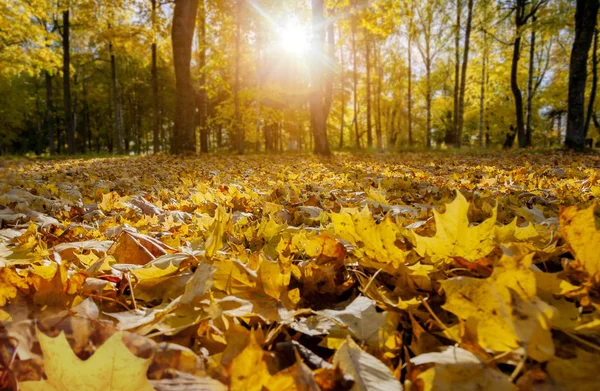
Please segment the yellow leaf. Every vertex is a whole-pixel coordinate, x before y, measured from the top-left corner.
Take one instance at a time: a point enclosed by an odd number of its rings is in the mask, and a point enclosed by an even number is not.
[[[250,336],[250,342],[238,356],[234,358],[231,364],[231,391],[259,391],[267,384],[270,377],[266,362],[263,360],[264,353],[261,347],[257,342],[253,331]]]
[[[441,282],[446,295],[446,303],[442,307],[467,321],[467,327],[476,331],[482,347],[501,352],[511,351],[523,346],[527,349],[529,356],[539,361],[545,361],[554,355],[554,346],[550,330],[551,320],[554,315],[554,309],[537,297],[534,272],[529,269],[533,253],[520,260],[506,255],[501,261],[501,265],[495,269],[491,277],[484,279],[465,277],[452,278]]]
[[[415,234],[417,244],[416,251],[420,256],[429,256],[435,261],[439,261],[454,257],[461,257],[471,261],[479,259],[487,255],[494,250],[495,246],[493,239],[497,213],[497,205],[492,212],[492,216],[477,226],[471,227],[467,216],[469,204],[463,195],[458,191],[454,201],[446,206],[446,212],[442,214],[437,211],[433,211],[436,224],[436,234],[432,237],[426,237]]]
[[[122,332],[116,332],[102,345],[95,352],[90,358],[84,361],[78,358],[71,349],[63,332],[55,338],[48,337],[38,330],[36,334],[44,357],[44,367],[47,379],[39,381],[29,381],[20,383],[21,390],[26,391],[42,390],[71,391],[121,391],[138,390],[149,391],[154,389],[146,377],[146,373],[152,360],[139,358],[132,354],[122,342]]]
[[[106,212],[112,211],[116,209],[120,209],[124,208],[123,202],[125,202],[129,197],[121,197],[117,192],[113,191],[114,192],[107,193],[102,195],[102,201],[97,205],[100,209]]]
[[[600,232],[597,228],[594,213],[595,206],[593,205],[586,209],[580,210],[575,206],[568,207],[561,210],[559,218],[560,230],[561,234],[569,244],[573,252],[576,260],[580,262],[584,269],[592,276],[600,271],[600,251],[598,251],[598,243],[600,243]]]
[[[18,288],[27,290],[28,286],[24,279],[15,272],[14,270],[7,267],[2,267],[0,270],[0,307],[4,306],[10,300],[16,297],[18,292]]]

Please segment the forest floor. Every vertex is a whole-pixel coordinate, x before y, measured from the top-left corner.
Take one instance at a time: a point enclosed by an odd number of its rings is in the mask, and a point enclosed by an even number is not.
[[[596,390],[600,362],[600,232],[596,216],[600,194],[600,155],[557,152],[519,154],[451,152],[366,155],[342,154],[326,159],[305,155],[179,158],[163,155],[147,157],[40,160],[22,159],[0,160],[0,388],[79,390],[177,389],[290,390],[344,390],[356,385],[361,390],[440,389],[563,389]]]

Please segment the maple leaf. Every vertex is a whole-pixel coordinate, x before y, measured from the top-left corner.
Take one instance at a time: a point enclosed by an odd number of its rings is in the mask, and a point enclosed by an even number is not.
[[[429,256],[435,261],[439,261],[453,257],[461,257],[473,261],[482,258],[494,250],[495,246],[493,238],[497,215],[497,205],[492,212],[492,216],[477,226],[471,227],[467,216],[469,204],[461,192],[457,190],[457,195],[454,201],[446,205],[446,212],[442,214],[435,210],[433,211],[436,224],[436,234],[432,237],[427,237],[414,234],[417,243],[416,250],[420,256]]]
[[[230,371],[231,373],[231,391],[259,391],[268,383],[270,376],[264,357],[265,353],[257,342],[254,332],[250,333],[250,342],[231,363]]]
[[[418,375],[418,379],[423,380],[423,390],[428,391],[442,389],[465,390],[477,390],[504,391],[515,390],[516,388],[511,382],[508,376],[499,371],[493,369],[489,367],[475,355],[464,349],[457,347],[448,347],[442,352],[424,353],[409,360],[417,366],[431,363],[436,364]]]
[[[593,205],[588,208],[581,210],[574,206],[563,208],[559,214],[560,231],[562,235],[569,244],[573,252],[576,260],[580,262],[585,270],[592,276],[600,272],[600,251],[598,251],[598,243],[600,243],[600,232],[597,228],[594,215],[595,205]]]
[[[554,309],[537,297],[534,272],[529,269],[533,253],[523,259],[517,260],[506,255],[501,262],[501,266],[496,268],[489,278],[481,279],[466,277],[451,278],[440,282],[446,294],[446,302],[442,307],[467,321],[467,327],[476,330],[481,346],[497,351],[512,351],[524,345],[528,352],[529,356],[539,361],[545,361],[554,355],[554,346],[550,331],[551,319],[554,315]]]
[[[0,307],[3,307],[9,300],[14,299],[17,295],[19,289],[28,289],[28,285],[24,279],[20,276],[13,270],[7,267],[0,267]]]
[[[36,334],[44,357],[44,366],[47,380],[20,382],[20,388],[24,391],[45,390],[68,391],[124,391],[133,390],[150,391],[154,389],[146,377],[146,373],[152,360],[139,358],[129,351],[122,341],[123,332],[116,332],[108,340],[102,344],[90,358],[84,361],[78,358],[71,349],[63,332],[54,338],[47,336],[38,330]]]
[[[353,341],[351,337],[347,337],[336,353],[333,360],[333,364],[338,366],[347,374],[351,375],[355,381],[352,391],[387,391],[402,390],[403,388],[399,381],[395,379],[389,369],[383,363],[373,356],[364,351]]]

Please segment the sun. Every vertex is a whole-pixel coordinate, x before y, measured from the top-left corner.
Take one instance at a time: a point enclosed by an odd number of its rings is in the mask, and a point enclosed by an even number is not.
[[[299,55],[306,53],[309,50],[308,29],[303,26],[298,20],[292,19],[279,29],[279,39],[281,48],[285,51],[292,54]]]

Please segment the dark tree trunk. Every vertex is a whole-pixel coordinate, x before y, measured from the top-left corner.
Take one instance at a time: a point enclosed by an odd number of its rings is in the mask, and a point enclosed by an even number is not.
[[[532,123],[533,111],[534,79],[535,50],[536,40],[536,25],[535,25],[537,18],[533,15],[532,22],[531,38],[530,47],[529,69],[528,80],[528,87],[527,106],[526,129],[526,141],[525,143],[527,147],[532,146]]]
[[[171,153],[196,153],[195,120],[194,111],[195,107],[194,90],[192,83],[190,66],[192,54],[192,46],[194,35],[196,16],[198,5],[198,0],[175,0],[175,5],[173,17],[172,35],[173,53],[176,83],[176,108],[174,132],[171,147]]]
[[[592,86],[589,99],[587,112],[585,124],[585,133],[587,136],[589,128],[595,110],[594,108],[596,95],[597,91],[598,75],[598,30],[596,27],[594,34],[593,48],[592,55]]]
[[[373,147],[372,120],[371,101],[371,70],[370,51],[371,53],[370,44],[370,38],[367,32],[365,30],[365,51],[366,73],[366,100],[367,106],[366,110],[367,120],[367,143],[369,149]]]
[[[596,26],[599,4],[599,0],[577,0],[577,5],[575,17],[575,37],[571,54],[569,73],[568,109],[567,118],[567,131],[565,145],[576,150],[584,150],[586,135],[584,120],[585,96],[585,91],[587,75],[587,68],[588,54],[593,38]]]
[[[469,58],[470,40],[474,0],[468,0],[468,7],[467,24],[466,28],[464,46],[462,67],[461,72],[460,91],[458,105],[458,115],[456,125],[455,146],[460,149],[462,142],[462,135],[464,120],[465,91],[466,87],[466,78]]]
[[[72,156],[75,152],[75,138],[72,114],[71,101],[70,72],[70,30],[69,11],[68,9],[63,12],[63,91],[64,99],[65,125],[67,134],[68,152]]]
[[[456,14],[455,37],[455,67],[454,71],[455,75],[454,94],[453,120],[452,127],[446,132],[445,143],[448,145],[456,145],[457,132],[458,126],[459,105],[460,83],[460,37],[461,23],[462,5],[461,0],[456,0]]]
[[[513,46],[513,53],[511,69],[511,89],[515,100],[516,122],[516,133],[518,137],[520,147],[525,147],[526,145],[524,116],[523,109],[523,100],[521,91],[518,84],[518,67],[520,58],[521,44],[521,33],[522,29],[525,24],[525,14],[526,0],[517,0],[517,5],[515,18],[516,26],[516,34]],[[509,144],[508,139],[504,146],[506,148],[512,147],[512,140]]]
[[[52,156],[56,154],[56,145],[55,122],[55,113],[54,108],[53,99],[52,77],[48,71],[46,71],[45,74],[46,100],[46,112],[45,119],[48,136],[49,150],[50,155]]]
[[[152,57],[151,72],[152,94],[153,116],[153,153],[159,153],[161,145],[159,131],[160,119],[159,101],[158,92],[159,91],[158,84],[157,54],[157,46],[155,33],[153,33],[153,41],[151,47]],[[152,22],[153,32],[156,27],[157,0],[152,0]]]
[[[311,83],[310,102],[311,120],[315,143],[314,152],[320,155],[328,155],[330,154],[326,130],[326,116],[324,110],[325,89],[326,85],[324,63],[325,52],[324,48],[325,38],[325,28],[324,5],[323,0],[312,0],[312,27],[313,31],[312,44],[311,69]]]
[[[118,85],[116,67],[116,58],[113,49],[112,43],[109,43],[109,48],[111,67],[111,76],[112,96],[114,111],[114,131],[113,144],[116,144],[116,153],[120,155],[123,153],[123,133],[122,129],[123,125],[121,101],[120,95],[118,91]]]
[[[207,45],[206,36],[206,0],[200,0],[200,15],[199,38],[199,65],[201,77],[200,78],[199,92],[198,115],[200,131],[200,152],[204,153],[208,153],[208,146],[209,134],[207,124],[207,104],[206,77],[206,49]]]

